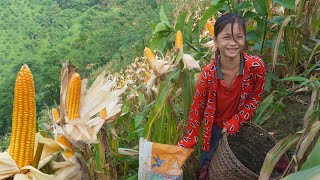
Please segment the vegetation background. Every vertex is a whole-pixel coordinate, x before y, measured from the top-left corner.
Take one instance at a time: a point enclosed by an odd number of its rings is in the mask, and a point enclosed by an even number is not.
[[[62,62],[67,60],[77,67],[82,77],[89,77],[92,71],[112,61],[116,62],[110,71],[114,72],[123,68],[130,63],[134,57],[143,55],[142,49],[150,43],[148,41],[151,37],[153,24],[159,20],[158,16],[159,12],[160,4],[164,4],[166,8],[170,11],[175,8],[175,1],[131,0],[74,0],[70,1],[66,0],[34,0],[30,1],[24,0],[5,0],[0,2],[0,37],[1,41],[0,46],[0,115],[1,119],[0,124],[0,137],[10,132],[13,94],[13,87],[16,74],[23,63],[27,63],[32,70],[35,81],[38,118],[41,110],[47,107],[52,107],[59,98],[60,72]]]
[[[254,121],[269,131],[280,141],[266,160],[260,175],[267,178],[278,159],[288,150],[292,159],[285,175],[301,170],[320,169],[320,157],[316,150],[320,148],[319,134],[320,130],[319,92],[320,20],[319,1],[315,0],[238,0],[213,0],[209,1],[185,0],[166,1],[162,0],[40,0],[19,0],[11,1],[7,0],[0,2],[0,108],[0,151],[6,150],[10,133],[14,78],[23,63],[28,64],[33,73],[36,89],[38,124],[40,130],[46,130],[42,123],[51,122],[47,111],[59,104],[60,70],[62,62],[68,61],[76,67],[82,78],[92,79],[104,69],[110,74],[117,73],[125,81],[133,79],[126,79],[131,73],[136,81],[123,96],[122,114],[116,121],[106,125],[110,151],[105,158],[108,163],[108,168],[103,167],[99,147],[90,147],[95,160],[87,159],[87,166],[96,168],[105,175],[122,179],[137,179],[138,158],[135,153],[130,155],[121,153],[118,148],[130,148],[131,152],[136,152],[140,135],[159,143],[175,144],[184,132],[188,113],[195,84],[194,76],[199,72],[195,70],[183,71],[181,56],[174,51],[175,36],[178,29],[182,31],[184,39],[183,53],[191,54],[199,63],[201,67],[209,62],[212,57],[213,51],[202,45],[212,40],[204,28],[207,21],[215,15],[230,11],[241,14],[247,22],[247,52],[263,57],[268,71],[265,96],[256,114]],[[150,47],[160,57],[168,56],[178,63],[172,72],[160,76],[154,85],[158,93],[148,94],[143,81],[145,75],[139,76],[139,66],[146,68],[145,59],[135,57],[142,57],[144,47]],[[193,156],[185,169],[188,178],[193,176],[197,158]],[[98,172],[95,168],[91,172]]]

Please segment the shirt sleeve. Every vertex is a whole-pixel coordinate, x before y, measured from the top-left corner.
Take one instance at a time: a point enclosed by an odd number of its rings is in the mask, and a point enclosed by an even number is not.
[[[262,60],[260,59],[259,58],[259,63],[260,67],[257,67],[255,74],[255,78],[254,85],[253,89],[249,95],[246,99],[243,107],[239,112],[233,116],[227,121],[224,124],[230,134],[238,133],[240,124],[241,124],[251,119],[254,113],[258,107],[258,105],[261,100],[264,91],[264,87],[266,78],[266,74],[264,65]]]
[[[183,138],[179,141],[177,145],[181,147],[189,148],[193,148],[194,146],[198,141],[199,132],[201,123],[204,115],[204,112],[207,100],[207,96],[208,92],[207,93],[208,81],[207,82],[208,75],[206,69],[203,69],[202,73],[200,74],[198,82],[195,91],[193,99],[190,110],[188,116],[187,132]]]

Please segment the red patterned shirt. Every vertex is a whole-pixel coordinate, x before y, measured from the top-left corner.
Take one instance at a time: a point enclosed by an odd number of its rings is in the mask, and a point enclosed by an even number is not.
[[[202,149],[206,151],[210,151],[210,142],[212,126],[214,122],[216,113],[217,89],[218,82],[217,63],[217,58],[204,67],[197,84],[192,103],[188,116],[187,133],[178,143],[179,146],[187,148],[192,148],[198,141],[200,127],[203,118],[204,121]],[[238,132],[241,124],[251,119],[262,97],[265,81],[265,71],[264,64],[261,58],[247,54],[243,52],[244,65],[241,85],[240,100],[236,112],[231,118],[223,122],[228,131],[231,135]]]

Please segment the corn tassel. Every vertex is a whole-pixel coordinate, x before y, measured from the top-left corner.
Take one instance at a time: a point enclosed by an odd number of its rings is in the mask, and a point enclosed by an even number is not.
[[[145,56],[147,59],[151,68],[153,69],[153,65],[152,61],[156,59],[154,58],[156,58],[154,53],[148,48],[146,46],[144,50]]]
[[[210,21],[207,21],[206,25],[206,29],[209,31],[210,37],[212,37],[213,39],[214,35],[214,27]]]
[[[12,133],[10,143],[10,154],[17,164],[20,169],[25,166],[32,165],[33,161],[34,150],[36,127],[36,109],[35,94],[33,77],[31,72],[27,65],[23,65],[20,71],[18,72],[17,77],[15,82],[14,93],[13,111],[12,118]]]
[[[61,143],[62,144],[68,148],[68,149],[63,152],[64,155],[68,158],[72,157],[74,154],[74,152],[71,144],[64,135],[60,134],[58,134],[56,138],[57,142]]]
[[[54,122],[58,122],[59,118],[59,114],[56,108],[52,108],[52,117],[54,121]]]
[[[75,73],[72,77],[69,84],[68,89],[67,99],[66,104],[66,109],[67,115],[69,120],[80,118],[80,104],[81,86],[81,79],[79,74],[77,73]]]
[[[177,50],[178,49],[182,49],[183,43],[183,37],[181,31],[179,30],[176,34],[176,43],[175,41],[176,45]]]
[[[105,119],[107,118],[107,113],[106,108],[103,108],[99,113],[100,118]]]

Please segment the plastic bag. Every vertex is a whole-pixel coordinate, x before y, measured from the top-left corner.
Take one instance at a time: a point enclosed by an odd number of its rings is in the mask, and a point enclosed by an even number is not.
[[[181,180],[183,176],[183,171],[181,167],[187,159],[190,154],[194,151],[194,149],[184,148],[173,145],[162,144],[150,142],[143,138],[140,138],[139,147],[139,173],[138,171],[139,180]]]

